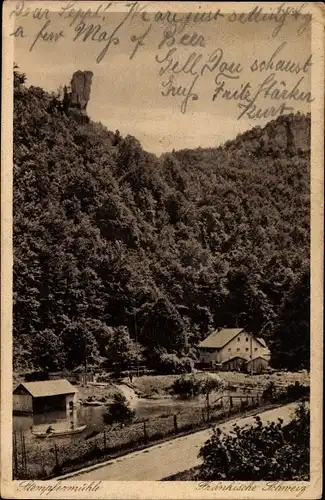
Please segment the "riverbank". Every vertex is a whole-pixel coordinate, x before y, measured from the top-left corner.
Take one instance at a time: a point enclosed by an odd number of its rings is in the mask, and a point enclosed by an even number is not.
[[[104,385],[92,384],[88,383],[87,386],[78,383],[75,387],[79,390],[77,396],[79,402],[94,401],[100,402],[103,404],[109,404],[113,402],[114,396],[120,392],[114,383],[111,382]]]
[[[132,383],[127,376],[118,380],[111,380],[104,384],[96,384],[88,383],[86,387],[82,384],[77,384],[78,394],[78,399],[80,402],[87,401],[97,401],[103,404],[110,404],[113,400],[115,395],[122,392],[119,386],[124,385],[134,391],[131,398],[157,399],[170,398],[172,395],[172,387],[174,383],[181,375],[144,375],[139,377],[133,376]],[[241,392],[250,391],[257,391],[261,392],[272,382],[278,387],[282,387],[299,382],[300,385],[309,386],[310,382],[310,378],[308,372],[288,372],[282,371],[257,375],[229,371],[215,373],[207,372],[199,372],[195,374],[199,378],[204,378],[207,373],[211,376],[221,378],[230,389],[233,387]],[[15,385],[24,380],[16,374],[14,378]]]
[[[157,399],[170,398],[172,395],[172,387],[174,383],[181,375],[144,375],[140,377],[133,377],[131,382],[127,376],[115,383],[110,383],[106,386],[90,385],[87,387],[78,386],[80,400],[81,399],[93,398],[95,400],[100,400],[104,398],[106,402],[113,400],[115,392],[122,392],[117,388],[121,383],[132,389],[138,398],[151,399]],[[220,372],[216,373],[208,372],[200,372],[196,373],[197,378],[203,378],[209,373],[210,376],[222,379],[228,387],[236,389],[240,392],[258,391],[261,392],[272,382],[278,387],[284,387],[297,382],[302,385],[309,386],[310,382],[310,378],[308,372],[288,372],[281,371],[270,373],[253,375],[239,372]]]

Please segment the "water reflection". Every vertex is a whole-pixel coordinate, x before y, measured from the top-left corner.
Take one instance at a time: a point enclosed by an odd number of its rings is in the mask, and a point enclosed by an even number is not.
[[[104,429],[103,414],[107,412],[107,407],[103,406],[81,406],[71,412],[67,412],[64,410],[49,412],[27,416],[23,415],[13,417],[13,427],[14,431],[24,430],[26,440],[35,439],[31,433],[31,426],[36,431],[45,431],[51,423],[52,428],[69,429],[72,420],[75,427],[82,425],[87,425],[87,429],[80,434],[72,436],[59,438],[58,436],[54,439],[60,439],[60,442],[66,442],[83,439],[89,434],[94,431],[100,432]],[[153,400],[139,399],[132,405],[135,410],[138,419],[153,418],[163,415],[176,413],[182,410],[185,406],[195,406],[200,407],[205,404],[201,399],[189,400],[185,401],[171,398],[169,399]],[[46,440],[45,443],[53,442],[54,437],[49,440]]]

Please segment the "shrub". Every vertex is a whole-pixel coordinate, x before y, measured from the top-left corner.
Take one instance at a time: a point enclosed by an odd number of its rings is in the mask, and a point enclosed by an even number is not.
[[[219,429],[214,429],[212,436],[201,449],[199,455],[204,460],[199,475],[199,480],[241,480],[245,481],[272,480],[309,480],[309,442],[310,424],[309,411],[302,403],[297,410],[294,418],[288,425],[283,426],[283,420],[279,418],[278,423],[272,422],[264,425],[259,417],[255,416],[255,425],[240,428],[235,423],[233,433],[224,436]]]
[[[156,365],[156,369],[159,374],[178,374],[183,373],[184,369],[183,365],[180,360],[178,356],[174,354],[163,353],[159,359]]]
[[[130,408],[124,395],[120,394],[116,394],[114,397],[114,402],[109,408],[108,413],[103,415],[103,419],[106,424],[121,423],[130,422],[134,419],[136,415],[135,411]]]
[[[177,395],[185,398],[197,396],[199,393],[200,395],[201,385],[200,381],[193,375],[183,375],[175,381],[172,387],[172,392]]]
[[[296,380],[295,384],[292,384],[287,387],[286,392],[286,397],[290,400],[297,400],[303,398],[308,397],[310,393],[310,388],[301,384],[297,381]]]
[[[200,394],[205,395],[207,398],[211,392],[220,390],[225,387],[224,381],[216,377],[207,375],[203,377],[198,377],[192,374],[193,375],[183,375],[178,379],[174,383],[172,387],[172,392],[180,396],[187,397],[194,397]]]
[[[194,362],[192,358],[188,357],[184,356],[186,357],[181,357],[179,361],[180,361],[181,368],[184,373],[192,373],[194,370]]]
[[[264,390],[262,395],[262,399],[265,401],[269,401],[272,402],[275,400],[276,396],[276,387],[273,381],[272,383],[272,380]]]

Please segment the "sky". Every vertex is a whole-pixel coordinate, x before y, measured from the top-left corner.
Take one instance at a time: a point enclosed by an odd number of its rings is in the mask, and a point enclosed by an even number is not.
[[[70,27],[71,17],[66,19],[56,13],[50,12],[47,32],[59,33],[62,29],[63,35],[55,42],[38,38],[32,50],[30,48],[38,33],[47,21],[35,19],[31,14],[15,16],[15,28],[22,26],[25,37],[15,37],[14,58],[20,69],[27,77],[27,84],[41,87],[48,91],[56,91],[60,86],[69,85],[73,72],[80,70],[89,70],[93,72],[91,94],[87,112],[92,120],[99,121],[113,131],[118,129],[123,136],[129,134],[135,136],[146,150],[158,154],[175,149],[217,146],[256,125],[262,125],[271,119],[255,119],[246,115],[239,119],[238,101],[218,98],[213,102],[212,97],[216,86],[215,78],[220,68],[199,76],[192,91],[199,97],[195,100],[189,100],[186,113],[181,113],[182,96],[161,95],[168,87],[170,70],[163,75],[158,74],[164,64],[157,63],[156,56],[162,61],[172,47],[176,49],[171,56],[183,63],[192,52],[202,55],[198,68],[214,54],[222,55],[222,62],[235,66],[240,64],[241,70],[238,78],[224,77],[226,87],[233,90],[249,82],[253,93],[272,71],[253,72],[249,69],[255,59],[267,61],[278,48],[283,46],[275,60],[284,59],[303,66],[310,55],[311,48],[309,27],[300,36],[296,33],[303,21],[290,18],[274,37],[275,22],[230,22],[228,15],[207,23],[189,23],[186,31],[176,36],[175,44],[168,47],[166,43],[159,49],[166,30],[173,30],[173,25],[166,22],[155,22],[152,12],[147,16],[150,21],[143,21],[138,14],[127,20],[118,31],[119,44],[110,46],[106,54],[99,63],[95,61],[106,43],[90,40],[82,41],[81,36],[74,41],[78,21]],[[310,71],[298,74],[278,71],[274,78],[289,90],[302,78],[299,87],[300,91],[310,92]],[[108,7],[104,16],[94,22],[88,19],[88,23],[101,24],[101,29],[110,34],[126,16],[123,12],[111,12]],[[186,47],[178,43],[184,33],[196,33],[204,38],[204,47]],[[150,25],[150,30],[145,39],[145,45],[139,48],[135,56],[130,59],[135,44],[130,37],[142,35]],[[174,78],[174,85],[188,88],[195,77],[187,74],[176,74]],[[260,97],[257,102],[263,110],[271,105],[277,107],[282,103]],[[309,102],[290,102],[296,111],[309,112]],[[209,4],[209,10],[214,12],[221,4]]]

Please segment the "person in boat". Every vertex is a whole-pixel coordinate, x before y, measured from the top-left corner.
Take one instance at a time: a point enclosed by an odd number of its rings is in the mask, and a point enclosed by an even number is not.
[[[47,428],[46,433],[48,434],[52,433],[54,430],[51,425]]]
[[[74,423],[72,420],[70,423],[70,429],[73,430],[75,429],[74,424]]]

